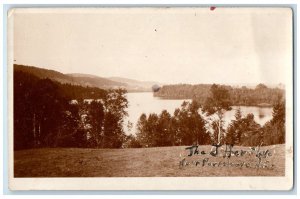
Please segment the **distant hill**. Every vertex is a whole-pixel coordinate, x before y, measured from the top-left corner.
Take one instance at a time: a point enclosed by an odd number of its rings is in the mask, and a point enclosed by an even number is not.
[[[41,68],[30,66],[19,65],[15,64],[14,66],[14,70],[17,71],[27,72],[40,78],[48,78],[55,81],[65,84],[66,83],[74,85],[87,86],[92,87],[96,87],[104,89],[125,88],[130,92],[140,92],[151,91],[152,86],[157,83],[153,82],[139,81],[131,79],[124,78],[118,77],[106,78],[88,74],[75,73],[69,74],[64,74],[58,71]]]
[[[71,74],[66,74],[73,77],[74,77],[79,81],[88,85],[86,86],[90,86],[86,83],[91,83],[93,82],[100,85],[106,84],[107,87],[122,87],[126,88],[129,92],[149,92],[152,90],[152,86],[160,83],[148,81],[140,81],[132,79],[125,78],[119,77],[115,77],[105,78],[94,75],[77,73],[73,73]]]
[[[67,74],[67,76],[71,77],[77,82],[82,85],[86,86],[103,88],[105,89],[112,88],[116,88],[121,87],[126,88],[127,85],[126,84],[115,81],[110,80],[106,78],[100,77],[93,75],[85,74],[81,74],[75,73],[77,74]]]
[[[128,90],[134,91],[135,90],[146,91],[150,91],[152,90],[152,86],[158,84],[156,85],[160,85],[160,83],[151,81],[140,81],[132,79],[125,78],[119,77],[111,77],[107,79],[109,79],[113,81],[119,82],[127,84]]]
[[[72,77],[69,76],[64,74],[57,71],[40,68],[31,66],[17,65],[15,63],[14,67],[14,71],[20,71],[24,72],[29,73],[42,79],[47,78],[57,81],[61,83],[67,83],[72,84],[79,85],[79,83],[75,81]]]
[[[99,76],[88,74],[74,73],[67,73],[66,75],[74,77],[87,77],[94,78],[98,78]]]

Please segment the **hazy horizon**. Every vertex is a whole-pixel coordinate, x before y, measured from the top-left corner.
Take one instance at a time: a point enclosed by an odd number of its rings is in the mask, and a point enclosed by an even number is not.
[[[208,8],[196,8],[182,9],[178,8],[128,9],[91,9],[81,12],[75,9],[70,11],[60,9],[50,12],[46,9],[35,9],[34,13],[20,10],[14,14],[14,63],[24,65],[39,67],[58,71],[64,73],[78,73],[95,75],[103,78],[119,77],[144,81],[151,81],[166,84],[176,84],[180,83],[193,84],[208,84],[212,83],[234,85],[254,84],[262,83],[270,85],[286,84],[286,76],[285,67],[292,67],[292,28],[291,13],[290,9],[258,8],[216,8],[213,12]]]

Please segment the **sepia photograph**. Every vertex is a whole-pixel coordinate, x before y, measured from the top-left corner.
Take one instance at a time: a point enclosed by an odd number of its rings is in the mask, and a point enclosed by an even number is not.
[[[12,8],[8,14],[8,59],[10,130],[9,134],[10,154],[10,189],[111,189],[153,189],[246,189],[253,190],[262,189],[287,190],[292,188],[293,182],[293,10],[286,7],[271,8],[221,7],[86,8]],[[101,182],[89,188],[85,180]],[[75,183],[66,185],[65,180]],[[232,180],[232,184],[228,185],[227,180]]]

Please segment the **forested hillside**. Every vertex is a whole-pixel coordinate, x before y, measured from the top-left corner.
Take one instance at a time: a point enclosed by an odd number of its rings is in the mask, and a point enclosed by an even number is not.
[[[234,88],[230,86],[222,85],[229,91],[231,103],[236,106],[271,106],[275,104],[277,100],[278,96],[284,96],[284,90],[279,88],[269,88],[263,84],[258,84],[255,89],[248,88],[244,86],[240,88]],[[199,84],[195,85],[185,84],[178,84],[176,85],[166,85],[161,87],[159,91],[154,93],[154,96],[169,99],[193,99],[203,104],[208,96],[209,98],[211,84]]]
[[[91,77],[85,76],[80,76],[73,74],[64,74],[57,71],[46,69],[31,66],[15,65],[14,66],[14,70],[16,71],[20,71],[32,74],[40,78],[48,78],[55,81],[62,83],[66,83],[74,85],[78,85],[83,86],[96,87],[106,89],[114,87],[121,87],[121,86],[125,87],[127,85],[125,84],[113,81],[108,79],[95,76]]]
[[[76,73],[66,74],[53,70],[41,68],[30,66],[19,65],[15,64],[14,66],[14,70],[24,72],[31,74],[40,78],[48,78],[55,81],[59,82],[63,84],[79,85],[85,87],[95,87],[103,89],[112,89],[123,88],[130,92],[147,92],[151,91],[152,86],[157,83],[153,82],[141,81],[119,77],[109,78],[100,77],[95,75]]]
[[[126,91],[121,89],[111,90],[104,90],[97,88],[77,86],[69,84],[63,84],[46,78],[42,78],[16,69],[14,72],[14,150],[22,149],[46,147],[75,147],[120,148],[125,140],[126,136],[123,130],[123,119],[127,114],[125,110],[128,103],[124,95]],[[95,99],[89,103],[85,99]]]

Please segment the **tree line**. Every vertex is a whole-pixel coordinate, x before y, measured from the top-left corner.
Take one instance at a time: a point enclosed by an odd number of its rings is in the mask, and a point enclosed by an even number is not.
[[[236,109],[235,118],[225,129],[223,116],[226,111],[231,110],[232,103],[230,99],[230,93],[227,87],[213,84],[210,88],[210,94],[202,105],[194,99],[192,102],[183,102],[180,108],[176,109],[173,115],[164,110],[158,115],[153,113],[148,115],[142,114],[139,119],[137,126],[137,133],[136,137],[131,137],[129,146],[134,147],[151,147],[168,146],[216,144],[228,144],[244,146],[272,145],[285,143],[285,101],[281,95],[277,96],[277,100],[273,107],[273,118],[261,127],[254,119],[254,114],[249,114],[243,117],[240,108]]]
[[[165,110],[158,114],[153,113],[148,115],[142,114],[137,122],[137,135],[126,135],[123,128],[124,119],[127,115],[128,102],[125,96],[126,90],[121,89],[105,90],[97,88],[77,86],[69,84],[64,84],[48,79],[43,79],[23,71],[14,71],[14,100],[13,104],[14,112],[14,150],[42,147],[82,147],[105,148],[138,147],[177,146],[183,145],[223,143],[250,146],[261,144],[266,145],[285,143],[285,98],[279,94],[273,104],[273,118],[262,127],[255,122],[253,114],[249,114],[242,118],[241,110],[236,110],[235,118],[225,130],[223,114],[232,108],[231,92],[228,87],[214,84],[209,87],[209,94],[202,104],[196,100],[189,102],[184,102],[172,115]]]
[[[230,97],[230,101],[232,105],[239,106],[273,106],[277,101],[277,95],[284,95],[284,89],[278,88],[269,88],[263,84],[259,84],[254,88],[248,88],[245,86],[238,88],[230,87],[232,86],[222,85],[228,90]],[[197,101],[201,104],[204,104],[206,100],[210,95],[210,89],[212,85],[210,84],[199,84],[195,85],[185,84],[178,84],[176,85],[165,85],[161,87],[158,91],[154,93],[154,96],[169,99],[192,99]]]
[[[125,96],[126,91],[121,89],[109,90],[104,90],[97,88],[85,87],[68,84],[63,84],[47,79],[42,79],[28,73],[20,71],[14,71],[14,100],[13,104],[14,110],[14,148],[15,150],[39,147],[83,147],[120,148],[123,144],[126,138],[123,128],[123,119],[127,114],[126,110],[128,102]],[[89,102],[83,99],[91,99]]]

